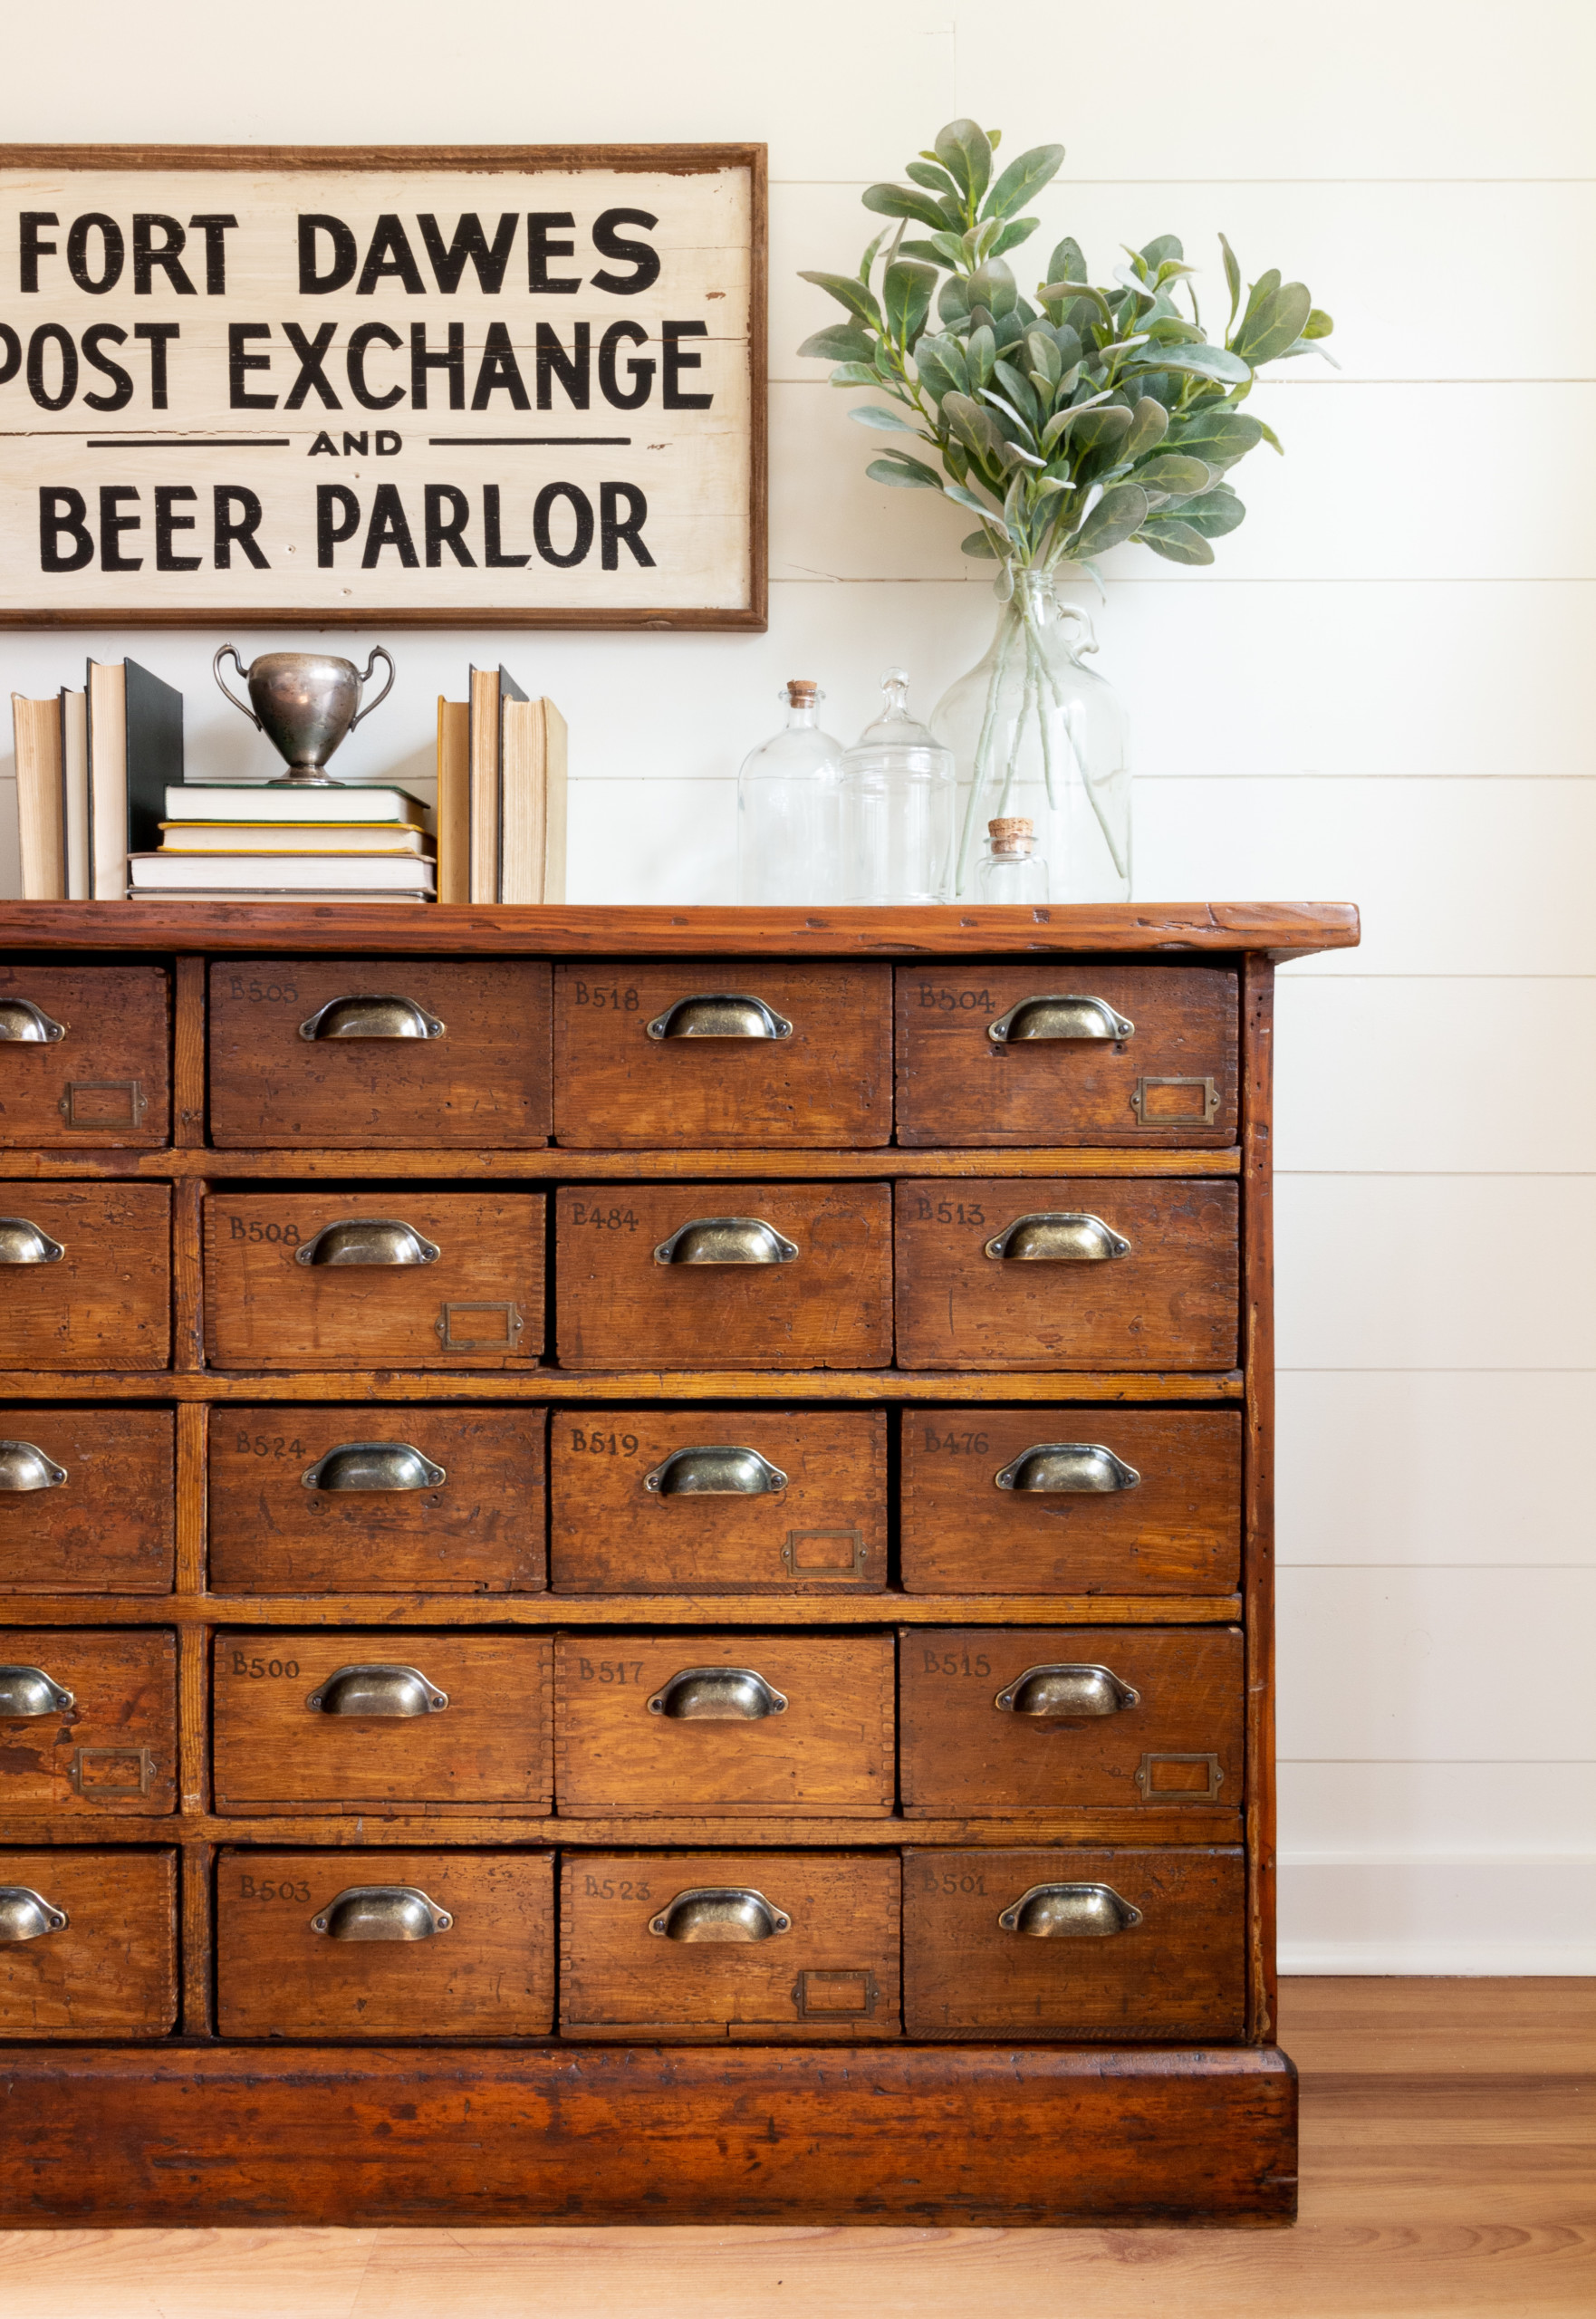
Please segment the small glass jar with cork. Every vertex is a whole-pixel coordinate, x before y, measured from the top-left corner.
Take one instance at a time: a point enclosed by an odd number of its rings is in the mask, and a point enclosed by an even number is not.
[[[1033,820],[1021,816],[1003,816],[987,823],[988,844],[976,864],[975,888],[976,900],[991,904],[1039,904],[1047,902],[1049,889],[1048,866],[1036,850]]]

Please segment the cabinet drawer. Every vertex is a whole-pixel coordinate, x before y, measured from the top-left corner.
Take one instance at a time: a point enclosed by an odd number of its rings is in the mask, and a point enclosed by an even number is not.
[[[211,1357],[222,1367],[356,1369],[389,1365],[449,1369],[499,1368],[535,1360],[543,1349],[543,1198],[540,1194],[415,1191],[398,1184],[380,1192],[216,1193],[206,1202],[206,1315]]]
[[[559,966],[554,977],[555,1136],[558,1143],[576,1148],[826,1148],[881,1146],[891,1140],[892,1114],[889,967],[882,964],[770,965],[745,959],[664,965]]]
[[[166,1814],[175,1809],[176,1700],[176,1638],[168,1631],[0,1630],[0,1817],[46,1813],[71,1816]]]
[[[1239,1629],[1099,1628],[908,1630],[899,1638],[900,1784],[903,1810],[911,1816],[973,1815],[1078,1808],[1206,1805],[1237,1811],[1243,1800],[1243,1639]]]
[[[552,1509],[551,1574],[556,1593],[747,1591],[805,1593],[880,1591],[887,1574],[886,1416],[880,1412],[617,1410],[561,1410],[552,1419],[550,1463]]]
[[[490,1805],[542,1814],[551,1808],[550,1641],[543,1637],[395,1630],[387,1631],[225,1633],[216,1637],[214,1662],[214,1753],[217,1811],[278,1812],[311,1806],[327,1812],[355,1812],[386,1803],[461,1810]]]
[[[1237,1131],[1238,979],[1233,972],[1192,966],[1064,961],[1047,966],[995,964],[991,968],[897,968],[898,1139],[904,1145],[1137,1145],[1207,1147],[1235,1143]]]
[[[640,1368],[771,1370],[885,1366],[892,1357],[889,1189],[877,1183],[818,1186],[714,1184],[702,1186],[644,1185],[562,1189],[555,1196],[559,1359],[576,1371]]]
[[[904,1857],[904,2001],[906,2035],[928,2039],[984,2035],[1124,2040],[1239,2037],[1245,2022],[1245,1871],[1240,1847],[1073,1848],[907,1852]]]
[[[167,2035],[176,2025],[178,1991],[177,1925],[177,1855],[171,1852],[55,1846],[0,1852],[0,2037],[26,2039],[134,2038]]]
[[[95,1591],[158,1595],[171,1592],[174,1565],[174,1419],[170,1411],[48,1407],[37,1403],[0,1409],[0,1591],[59,1593]]]
[[[543,1439],[546,1419],[543,1410],[486,1410],[369,1404],[309,1407],[270,1405],[212,1410],[209,1428],[210,1583],[229,1593],[471,1593],[541,1590],[545,1583]]]
[[[216,1867],[217,2026],[223,2037],[536,2037],[550,2034],[553,2010],[553,1855],[547,1852],[392,1851],[353,1845],[337,1851],[222,1850]]]
[[[219,1147],[517,1147],[546,1143],[550,1129],[549,967],[543,963],[442,963],[426,958],[379,960],[259,960],[213,964],[210,972],[210,1114],[212,1140]]]
[[[557,1787],[562,1812],[617,1811],[650,1815],[706,1810],[744,1815],[773,1811],[802,1816],[879,1816],[892,1810],[895,1786],[892,1641],[887,1635],[671,1634],[560,1636],[555,1642]]]
[[[1238,1313],[1238,1196],[1235,1185],[1200,1180],[1063,1179],[962,1179],[951,1199],[941,1185],[909,1182],[896,1188],[898,1356],[904,1368],[1228,1370],[1236,1361]]]
[[[145,967],[0,966],[0,1147],[146,1147],[165,1144],[170,1133],[168,986],[165,971]]]
[[[674,2041],[876,2040],[899,2036],[900,1872],[897,1855],[755,1852],[564,1854],[562,1861],[561,2026],[562,2035],[580,2039],[666,2037]]]
[[[1225,1594],[1235,1590],[1240,1568],[1241,1418],[1234,1411],[1193,1411],[1026,1407],[906,1410],[901,1421],[901,1577],[904,1592],[1026,1594]]]
[[[120,1186],[0,1181],[0,1369],[56,1371],[165,1369],[169,1356],[170,1190],[164,1185]]]

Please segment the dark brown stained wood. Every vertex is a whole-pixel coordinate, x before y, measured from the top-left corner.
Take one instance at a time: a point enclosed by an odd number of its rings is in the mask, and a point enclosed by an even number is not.
[[[514,1806],[519,1813],[546,1814],[551,1800],[550,1641],[537,1635],[467,1635],[409,1631],[400,1645],[389,1632],[245,1631],[217,1637],[214,1646],[214,1756],[217,1813],[259,1812],[311,1804],[331,1813],[363,1811],[397,1804],[449,1809]],[[344,1714],[311,1709],[306,1700],[344,1668],[414,1668],[448,1698],[447,1708],[420,1715]]]
[[[631,2052],[600,2047],[221,2050],[145,2054],[34,2052],[9,2059],[0,2092],[0,2218],[13,2227],[256,2225],[660,2223],[1060,2227],[1167,2222],[1285,2223],[1295,2214],[1296,2078],[1277,2049],[1187,2052],[1014,2045],[991,2047],[759,2048]]]
[[[0,1593],[109,1592],[160,1595],[171,1592],[174,1575],[174,1419],[171,1411],[25,1405],[0,1408],[0,1439],[29,1443],[67,1475],[64,1482],[43,1489],[0,1489]]]
[[[900,1871],[897,1856],[802,1852],[563,1852],[562,1859],[560,2030],[571,2039],[715,2042],[881,2040],[899,2036]],[[751,1910],[757,1923],[784,1914],[790,1925],[762,1939],[732,1941],[677,1939],[654,1927],[690,1921],[696,1895],[716,1891],[751,1895],[769,1907]]]
[[[186,1843],[179,1863],[179,1904],[181,1921],[180,2004],[179,2025],[186,2036],[199,2037],[214,2035],[213,1973],[215,1950],[213,1896],[215,1848],[207,1843]]]
[[[1237,1352],[1238,1206],[1235,1186],[1212,1182],[1076,1181],[1066,1178],[1014,1184],[992,1179],[962,1184],[955,1194],[910,1182],[898,1185],[895,1197],[898,1359],[908,1369],[1072,1368],[1115,1365],[1221,1370],[1232,1367]],[[986,1245],[1026,1216],[1048,1213],[1092,1216],[1131,1244],[1129,1255],[1099,1261],[1020,1261],[987,1256]]]
[[[441,1148],[362,1150],[358,1165],[362,1180],[534,1183],[649,1179],[672,1182],[722,1179],[833,1179],[989,1176],[996,1169],[1006,1177],[1071,1174],[1101,1177],[1239,1177],[1241,1158],[1235,1149],[1099,1149],[1078,1147],[991,1150],[749,1150],[738,1148],[601,1151],[544,1147],[487,1150]],[[352,1168],[348,1152],[308,1148],[286,1150],[178,1150],[137,1153],[14,1151],[6,1161],[12,1172],[41,1180],[109,1175],[119,1180],[197,1177],[226,1181],[346,1180]]]
[[[140,2038],[166,2035],[175,2026],[178,2002],[177,1854],[169,1850],[98,1849],[54,1843],[44,1849],[0,1851],[0,1884],[22,1887],[67,1916],[66,1927],[24,1941],[0,1945],[0,2036],[7,2039]],[[33,2141],[31,2129],[19,2138],[9,2128],[4,2138],[17,2154]],[[2,2074],[11,2077],[9,2057]]]
[[[174,967],[173,1015],[173,1140],[175,1146],[197,1150],[205,1145],[207,1120],[207,1056],[206,961],[191,956],[178,957]]]
[[[217,2033],[225,2037],[495,2037],[547,2035],[553,2026],[554,1997],[553,1853],[544,1851],[389,1850],[361,1846],[336,1852],[224,1849],[216,1862]],[[427,1939],[350,1940],[313,1929],[313,1919],[333,1908],[341,1894],[363,1887],[403,1888],[420,1892],[453,1921]]]
[[[345,960],[243,959],[210,968],[210,1096],[212,1140],[220,1147],[513,1146],[546,1143],[550,1127],[549,967],[533,962],[456,963],[420,957],[402,963],[357,957]],[[300,1026],[338,998],[361,996],[402,997],[446,1025],[441,1038],[306,1039]]]
[[[74,1823],[116,1814],[146,1818],[171,1814],[176,1803],[177,1696],[175,1637],[168,1630],[88,1632],[11,1627],[0,1631],[0,1664],[40,1671],[72,1698],[72,1706],[42,1714],[0,1714],[0,1813],[7,1816],[58,1814]]]
[[[170,1133],[168,975],[158,967],[127,964],[79,967],[0,963],[0,1000],[27,1002],[65,1030],[65,1036],[45,1042],[0,1040],[0,1145],[88,1149],[164,1145]]]
[[[704,1187],[616,1186],[594,1193],[565,1189],[554,1195],[559,1361],[565,1369],[588,1371],[637,1364],[667,1369],[697,1367],[707,1355],[752,1370],[882,1367],[892,1359],[890,1193],[885,1185],[716,1185]],[[700,1265],[657,1262],[655,1250],[697,1219],[726,1217],[762,1220],[800,1250],[793,1261]]]
[[[211,1585],[236,1593],[428,1592],[438,1594],[541,1591],[545,1583],[544,1412],[393,1406],[269,1405],[215,1410],[210,1417],[209,1516]],[[443,1483],[422,1489],[309,1487],[303,1478],[341,1446],[362,1443],[407,1444],[446,1475]],[[331,1482],[350,1470],[347,1462],[326,1472]]]
[[[1274,1554],[1274,1342],[1273,1199],[1274,969],[1267,962],[1248,959],[1243,976],[1244,1351],[1246,1367],[1244,1579],[1247,1645],[1248,2032],[1259,2043],[1274,2038],[1277,2005],[1276,1948],[1276,1838]]]
[[[1245,1861],[1241,1848],[1062,1847],[1002,1852],[908,1851],[904,1853],[904,2033],[914,2037],[1019,2036],[1117,2040],[1240,2037],[1245,2015]],[[1040,1938],[1002,1929],[997,1918],[1036,1887],[1057,1882],[1101,1886],[1142,1914],[1130,1929],[1108,1934]]]
[[[904,1814],[916,1817],[1116,1806],[1135,1813],[1219,1803],[1236,1809],[1243,1799],[1243,1638],[1238,1629],[1062,1628],[1013,1631],[985,1626],[905,1631],[899,1638],[899,1789]],[[1101,1668],[1139,1698],[1113,1712],[1043,1717],[995,1705],[1032,1671],[1062,1667]]]
[[[617,962],[554,968],[555,1135],[564,1147],[716,1145],[731,1141],[759,1147],[881,1146],[892,1134],[891,969],[884,965],[763,965],[752,975],[723,957],[661,967]],[[648,1025],[668,1019],[679,1002],[709,994],[734,994],[755,998],[792,1027],[788,1036],[763,1038],[649,1037]]]
[[[594,1636],[562,1635],[555,1639],[556,1792],[561,1813],[622,1809],[636,1815],[700,1808],[736,1816],[778,1812],[798,1816],[878,1816],[890,1812],[895,1795],[893,1643],[889,1634],[828,1635],[675,1633],[666,1636],[607,1633]],[[650,1709],[649,1701],[696,1669],[749,1669],[788,1702],[785,1708],[749,1719],[697,1719]]]
[[[207,1187],[203,1179],[188,1179],[174,1183],[171,1193],[172,1278],[172,1367],[178,1372],[197,1372],[205,1367],[204,1286],[202,1270],[203,1214]]]
[[[1192,966],[1111,961],[1072,963],[1068,976],[1032,964],[898,967],[896,974],[897,1140],[903,1145],[1091,1144],[1194,1146],[1233,1144],[1237,1133],[1237,978],[1235,973]],[[1025,1000],[1062,996],[1095,997],[1134,1026],[1130,1038],[992,1040],[989,1031]]]
[[[0,1181],[0,1216],[23,1219],[65,1249],[59,1260],[0,1266],[0,1370],[69,1371],[166,1368],[170,1350],[170,1193],[165,1185],[75,1184]]]
[[[416,1190],[406,1188],[380,1192],[215,1193],[206,1202],[206,1323],[211,1361],[224,1367],[351,1369],[386,1363],[452,1369],[491,1368],[535,1361],[543,1348],[543,1199],[541,1194]],[[441,1251],[435,1261],[387,1265],[299,1264],[295,1255],[327,1227],[364,1217],[403,1225]]]
[[[555,1593],[761,1591],[813,1594],[880,1591],[887,1582],[887,1420],[884,1411],[619,1410],[561,1410],[550,1422],[551,1580]],[[706,1469],[682,1455],[697,1448],[746,1448],[785,1477],[785,1485],[754,1495],[671,1489],[670,1481]],[[663,1468],[659,1487],[646,1486]]]
[[[905,1410],[900,1417],[901,1464],[900,1564],[902,1585],[909,1593],[1063,1593],[1229,1594],[1237,1585],[1240,1551],[1241,1420],[1235,1412],[1070,1408],[991,1409],[969,1406]],[[1141,1477],[1130,1488],[1072,1494],[997,1487],[996,1477],[1029,1449],[1051,1442],[1101,1446]]]

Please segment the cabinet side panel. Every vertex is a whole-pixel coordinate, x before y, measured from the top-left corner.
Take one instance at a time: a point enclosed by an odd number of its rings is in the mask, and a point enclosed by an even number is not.
[[[1274,1481],[1274,1376],[1273,1203],[1273,1076],[1274,967],[1268,960],[1249,956],[1243,971],[1243,1297],[1242,1329],[1245,1371],[1245,1469],[1244,1590],[1246,1660],[1248,2035],[1255,2043],[1269,2043],[1276,2032],[1276,1937],[1274,1698],[1275,1677]]]

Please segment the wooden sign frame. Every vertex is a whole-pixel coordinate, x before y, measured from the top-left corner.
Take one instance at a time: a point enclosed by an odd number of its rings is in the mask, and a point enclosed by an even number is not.
[[[767,626],[766,149],[753,144],[410,147],[0,146],[0,629],[332,626],[762,630]],[[269,289],[247,263],[246,187],[198,204],[118,201],[115,178],[201,174],[253,179],[261,208],[319,178],[462,177],[453,211],[424,183],[395,237],[380,204],[352,229],[364,310],[330,313],[316,299],[355,280],[335,206],[317,200],[308,272],[302,223]],[[688,188],[733,226],[722,246],[680,238],[678,282],[670,280],[670,214],[660,196]],[[397,419],[448,401],[454,426],[441,441],[376,420],[383,408],[351,345],[363,323]],[[283,490],[249,521],[262,451],[317,457],[316,481],[344,491]],[[588,177],[617,197],[590,218],[557,183],[544,208],[483,179]],[[610,433],[588,364],[612,401],[623,388],[649,397],[643,432]],[[482,452],[524,460],[537,449],[563,451],[562,471],[488,474]],[[448,447],[462,473],[405,478],[407,434],[421,457]],[[667,321],[625,301],[659,279],[681,308]],[[506,283],[522,289],[520,345],[490,304]],[[255,590],[259,529],[289,587]],[[746,327],[713,331],[698,301],[714,299]],[[98,389],[101,412],[130,409],[88,428],[82,404]],[[693,406],[699,385],[722,401],[712,424]],[[197,359],[167,364],[187,322]],[[252,309],[245,317],[228,290],[229,256]],[[275,388],[268,420],[240,399]],[[657,219],[659,249],[626,212]],[[342,325],[320,359],[314,351],[329,320]],[[207,423],[179,411],[208,392]],[[249,472],[213,474],[220,450]],[[618,470],[611,479],[590,455],[602,447]],[[352,359],[364,408],[348,404]],[[62,583],[82,570],[82,601]],[[728,287],[708,287],[718,258]],[[227,417],[215,406],[226,373]]]

